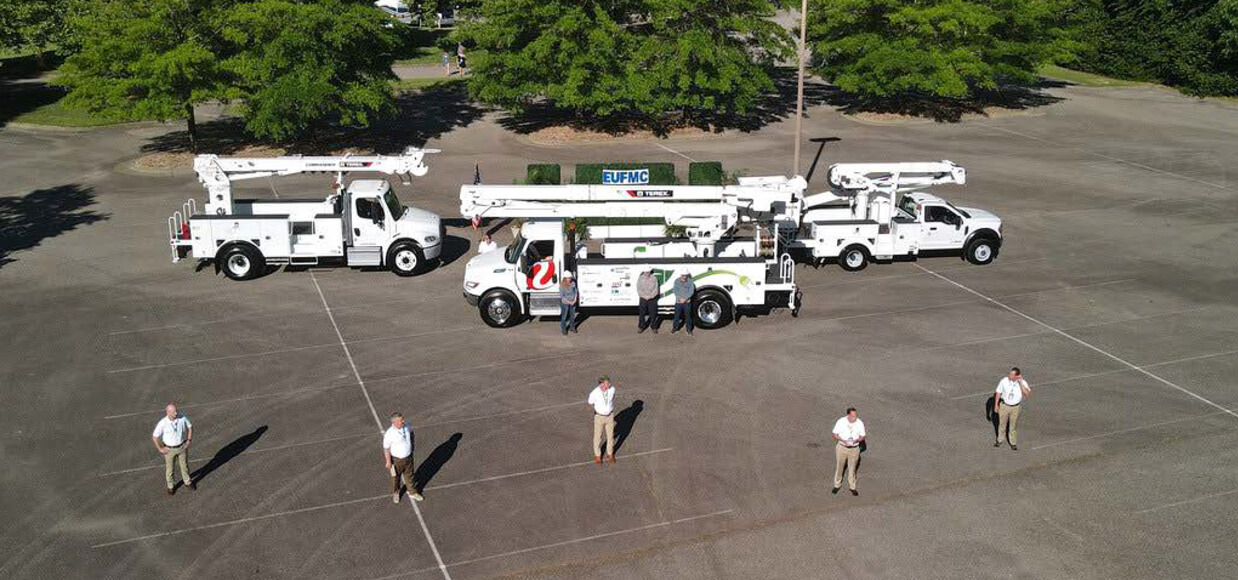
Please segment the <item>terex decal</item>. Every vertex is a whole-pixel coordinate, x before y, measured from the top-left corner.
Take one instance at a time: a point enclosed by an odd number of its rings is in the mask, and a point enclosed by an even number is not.
[[[373,162],[350,161],[341,162],[343,167],[352,168],[363,168],[371,166]]]
[[[549,259],[533,263],[527,278],[527,287],[531,290],[545,290],[550,289],[554,281],[555,269],[555,265],[552,260]]]
[[[627,190],[628,195],[633,198],[669,198],[673,197],[673,190],[667,189],[644,189],[640,190]]]

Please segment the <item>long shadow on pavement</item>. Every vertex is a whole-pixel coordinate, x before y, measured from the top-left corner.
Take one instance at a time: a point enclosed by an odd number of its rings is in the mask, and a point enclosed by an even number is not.
[[[446,441],[435,448],[431,453],[416,469],[415,479],[419,486],[424,489],[448,461],[452,458],[458,447],[459,443],[463,437],[462,433],[455,433]]]
[[[631,433],[637,418],[643,411],[644,407],[644,400],[637,399],[628,407],[620,411],[615,417],[616,424],[615,429],[615,452],[621,449],[625,441]]]
[[[252,432],[236,439],[217,451],[208,463],[191,473],[191,479],[195,482],[200,482],[214,471],[242,453],[255,443],[268,429],[265,424]]]

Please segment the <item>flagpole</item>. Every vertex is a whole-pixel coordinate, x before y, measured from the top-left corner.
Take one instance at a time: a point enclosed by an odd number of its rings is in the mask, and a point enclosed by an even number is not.
[[[792,174],[798,177],[800,167],[804,89],[805,66],[806,20],[808,5],[808,0],[802,0],[800,19],[800,26],[798,50],[798,71],[797,94],[793,170]]]

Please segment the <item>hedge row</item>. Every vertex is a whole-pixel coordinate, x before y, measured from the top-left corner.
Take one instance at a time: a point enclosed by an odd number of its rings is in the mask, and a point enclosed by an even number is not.
[[[602,170],[613,169],[648,169],[650,173],[650,185],[677,185],[681,183],[675,173],[674,163],[627,163],[623,164],[576,164],[575,184],[602,184]],[[689,185],[722,185],[725,178],[721,162],[692,162],[689,166]],[[557,164],[529,164],[527,168],[525,184],[534,185],[558,185],[562,183],[561,165]]]

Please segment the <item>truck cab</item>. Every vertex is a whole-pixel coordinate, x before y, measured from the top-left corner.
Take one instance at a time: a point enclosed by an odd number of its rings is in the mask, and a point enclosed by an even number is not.
[[[987,211],[975,208],[958,207],[938,196],[923,192],[915,192],[902,195],[897,206],[896,220],[909,221],[920,225],[919,251],[963,251],[964,257],[974,264],[987,264],[995,259],[1002,243],[1001,218]]]
[[[523,225],[513,241],[506,248],[475,256],[467,263],[463,290],[465,299],[472,305],[480,307],[482,317],[490,326],[501,327],[509,326],[526,316],[547,316],[559,314],[558,287],[568,251],[562,220],[531,220]]]
[[[345,239],[347,243],[347,263],[351,266],[389,266],[398,273],[417,271],[425,261],[436,259],[441,253],[443,237],[441,218],[434,213],[403,205],[387,181],[367,179],[352,181],[339,203],[345,218]]]

